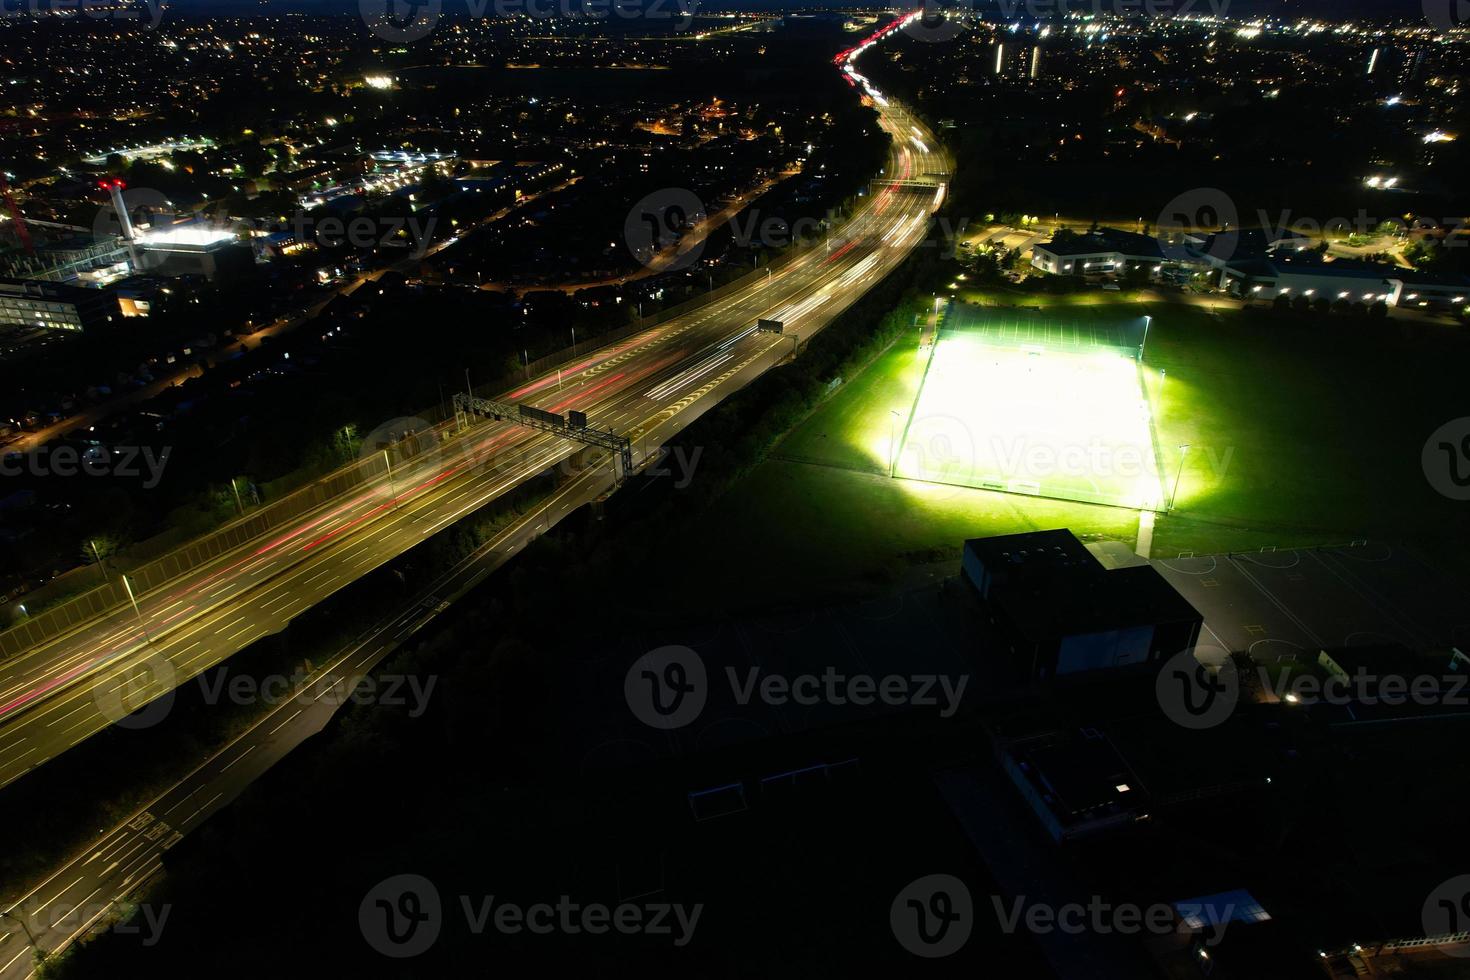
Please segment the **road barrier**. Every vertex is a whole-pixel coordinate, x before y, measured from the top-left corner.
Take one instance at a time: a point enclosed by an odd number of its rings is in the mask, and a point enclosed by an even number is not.
[[[388,465],[381,453],[351,463],[275,502],[270,503],[154,560],[128,570],[125,574],[136,598],[147,596],[185,573],[200,568],[325,505],[348,492],[386,477]],[[0,660],[4,660],[64,634],[95,617],[123,608],[129,601],[120,576],[114,572],[111,581],[21,621],[0,634]]]

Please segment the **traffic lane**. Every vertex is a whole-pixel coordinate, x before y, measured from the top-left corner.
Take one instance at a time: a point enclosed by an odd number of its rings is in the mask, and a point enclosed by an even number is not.
[[[594,471],[571,483],[489,543],[402,610],[387,619],[314,676],[303,694],[282,704],[105,837],[90,856],[79,857],[33,890],[17,907],[43,910],[43,917],[29,919],[39,941],[54,952],[90,928],[89,921],[67,933],[47,924],[77,925],[74,909],[101,894],[108,904],[122,900],[134,886],[156,870],[163,853],[185,834],[235,798],[241,790],[297,745],[321,729],[343,700],[320,696],[321,689],[343,690],[343,685],[369,671],[410,636],[428,624],[447,602],[438,596],[457,598],[536,535],[536,527],[546,527],[604,491],[612,477]],[[11,963],[0,963],[0,978],[27,976],[26,968],[13,971]],[[112,859],[120,854],[129,864]]]
[[[800,274],[801,270],[800,267],[800,263],[791,263],[795,265],[793,266],[798,266],[796,270],[788,269],[781,273],[782,279],[784,279],[792,273],[798,273],[793,278],[800,278]],[[817,263],[811,262],[811,257],[803,257],[814,266]],[[713,319],[710,314],[706,314],[706,316],[700,318],[702,319]],[[733,305],[739,297],[735,297],[735,300],[731,300]],[[241,628],[240,632],[245,632],[245,630]],[[382,503],[377,506],[382,508]],[[800,287],[800,282],[797,283],[798,287]],[[772,277],[775,278],[775,276]],[[234,636],[231,637],[234,638]]]
[[[33,664],[30,673],[22,675],[0,692],[0,707],[6,703],[6,696],[26,687],[24,682],[42,675],[49,677],[75,667],[87,656],[83,650],[48,664]],[[171,618],[186,616],[198,610],[182,604],[186,601],[176,587],[166,596],[157,600],[152,593],[140,598],[140,605],[148,616],[161,615],[165,626]],[[111,628],[105,635],[95,638],[95,642],[103,645],[131,639],[134,631],[120,612],[111,622]],[[676,323],[671,329],[652,328],[644,337],[657,341],[679,332],[681,326]],[[206,569],[194,583],[184,583],[185,589],[196,589],[209,583],[218,570]],[[800,278],[802,262],[797,260],[779,274],[779,279]],[[212,587],[207,594],[212,598],[222,597],[236,583],[227,580]],[[602,356],[601,363],[593,366],[592,371],[603,370],[616,363],[623,351],[615,350],[612,357]],[[715,311],[699,313],[693,320],[695,324],[718,317],[721,311],[717,306]],[[351,508],[373,506],[372,497],[366,495],[348,504]],[[334,515],[330,520],[335,523],[353,519],[350,509],[347,513]],[[738,293],[731,297],[728,305],[735,308],[746,298]],[[857,225],[870,216],[865,212],[858,216]],[[908,151],[904,149],[901,156],[908,159]],[[549,371],[543,380],[548,381],[552,376]],[[161,608],[155,609],[154,604],[162,602]],[[303,528],[312,527],[309,521]]]
[[[293,529],[280,529],[276,537],[264,545],[258,540],[225,556],[192,581],[172,583],[167,594],[153,593],[138,606],[160,633],[228,599],[232,592],[250,588],[278,573],[281,561],[290,564],[300,559],[290,548],[302,536],[315,530],[329,536],[393,505],[392,484],[398,484],[400,500],[421,491],[441,474],[434,469],[447,461],[476,466],[504,451],[511,451],[530,436],[525,430],[506,423],[473,445],[456,445],[449,454],[431,450],[398,469],[395,479],[369,484],[351,501],[334,501]],[[143,641],[137,613],[128,608],[97,622],[90,630],[67,638],[69,643],[87,643],[93,646],[61,655],[61,647],[53,648],[51,662],[32,657],[13,669],[19,658],[6,665],[12,668],[2,705],[6,714],[25,706],[16,693],[32,689],[39,681],[71,680],[64,674],[80,665],[102,661]],[[249,555],[240,552],[254,548]]]
[[[427,461],[413,475],[429,477],[424,483],[434,482],[447,472],[465,470],[473,473],[476,468],[488,464],[490,473],[508,464],[502,455],[486,449],[487,445],[493,450],[499,449],[503,439],[498,437],[487,440],[482,439],[472,444],[470,452],[456,450],[442,457],[435,453],[426,453]],[[258,563],[248,569],[253,574],[236,584],[233,594],[237,595],[279,574],[280,567]],[[394,506],[391,494],[381,492],[373,497],[379,501],[373,509],[385,511]],[[516,439],[522,442],[533,438],[536,434],[506,426],[503,431],[514,431]],[[243,623],[230,638],[249,629],[249,623],[242,618],[229,623],[227,627]],[[338,534],[338,528],[307,544],[308,549]],[[143,649],[147,645],[139,634],[131,648],[135,651]],[[283,611],[287,613],[287,620],[302,610],[289,608]],[[411,494],[399,493],[399,503]],[[310,601],[304,601],[301,608],[311,605]],[[526,474],[522,472],[516,479],[523,479]],[[184,635],[191,636],[196,631],[192,630]],[[155,639],[168,633],[155,634]],[[410,487],[415,492],[421,487]],[[286,537],[298,537],[293,534]],[[258,637],[252,637],[249,642]]]
[[[382,494],[382,488],[379,488],[379,494],[373,494],[365,495],[365,500],[373,503],[373,510],[380,510],[388,505],[388,494]],[[263,577],[268,576],[276,571],[265,565],[265,561],[258,559],[247,565],[247,572],[255,572]],[[670,361],[666,358],[662,361],[658,361],[649,369],[637,370],[630,381],[635,382],[657,369],[666,365]],[[351,508],[344,508],[344,513],[338,513],[323,525],[323,529],[337,523],[344,523],[351,519]],[[567,403],[581,403],[588,394],[594,394],[595,387],[593,392],[576,391],[567,399]],[[232,588],[237,589],[250,588],[254,583],[247,579],[242,582],[232,583]],[[688,354],[692,347],[692,342],[677,353]],[[422,475],[423,470],[421,466],[419,471],[410,477]],[[287,535],[287,540],[298,535]],[[328,533],[338,533],[335,529]],[[612,380],[617,382],[617,377]]]
[[[698,410],[688,414],[683,414],[681,418],[674,419],[671,423],[671,428],[676,428],[687,423],[703,411],[703,406]],[[246,750],[242,748],[242,754],[230,760],[221,760],[221,764],[225,766],[239,766],[245,757]],[[765,368],[761,365],[752,365],[756,368],[751,373],[752,377],[757,375]],[[184,824],[194,818],[192,812],[184,816]],[[243,774],[249,771],[247,767],[236,770]],[[776,344],[772,343],[766,350],[774,350]],[[261,761],[265,759],[264,755],[260,757]]]
[[[247,615],[248,610],[222,624],[214,635],[224,640],[224,649],[194,639],[176,654],[167,649],[153,651],[153,655],[165,657],[172,665],[177,676],[193,677],[232,652],[231,648],[246,645],[287,622],[301,610],[287,606],[279,610],[279,623],[268,621],[262,629],[260,618]],[[107,721],[91,712],[83,696],[89,697],[94,703],[105,696],[114,694],[127,678],[102,677],[93,685],[80,689],[75,697],[63,701],[38,718],[48,726],[54,723],[48,715],[70,723],[54,732],[65,748],[106,726]],[[301,595],[294,580],[288,580],[281,589],[267,592],[262,596],[264,612],[269,613],[279,598],[290,594],[303,609],[320,600],[310,594]],[[351,562],[352,570],[347,577],[348,582],[361,574],[356,570],[369,561],[386,560],[386,556],[370,552],[365,560]],[[535,464],[527,469],[537,471],[551,457],[537,457]],[[208,624],[204,624],[183,634],[181,640],[188,639]],[[25,763],[28,768],[39,760],[26,758],[15,760],[16,764]],[[140,707],[144,700],[140,697],[137,701],[129,701],[130,706]],[[259,629],[259,634],[241,640],[243,635]],[[780,341],[773,340],[761,350],[776,346]],[[438,523],[444,523],[457,515],[449,515]],[[57,743],[53,742],[46,746],[54,751]],[[162,688],[153,693],[158,696],[165,692]],[[78,712],[81,716],[75,721],[70,720]],[[181,661],[177,658],[184,654],[190,655]],[[522,479],[523,475],[512,478],[512,482]],[[335,579],[326,586],[337,586]],[[27,734],[34,738],[33,729]]]
[[[77,688],[74,696],[48,708],[39,716],[45,724],[52,725],[49,715],[65,716],[68,725],[56,732],[65,748],[106,725],[89,712],[82,712],[75,721],[71,720],[81,706],[86,706],[85,695],[96,702],[100,696],[115,692],[125,671],[133,670],[136,664],[125,664],[106,676],[99,676],[97,682]],[[490,490],[492,497],[564,458],[573,451],[547,435],[532,434],[541,445],[528,448],[526,461],[518,472],[488,471],[503,484]],[[352,549],[346,553],[346,563],[337,563],[335,580],[319,584],[315,575],[306,584],[319,585],[325,594],[365,573],[368,563],[375,567],[397,554],[406,543],[369,542],[369,553],[360,558]],[[242,641],[241,636],[259,627],[262,619],[241,614],[211,635],[216,641],[222,636],[228,646],[237,648],[279,628],[301,610],[288,607],[274,610],[277,621],[266,620],[266,628]],[[454,511],[427,524],[417,524],[417,533],[425,535],[483,503],[484,487],[471,485],[458,488],[446,502],[455,506]],[[189,642],[183,652],[191,655],[181,666],[186,673],[196,674],[221,659],[218,650],[208,643],[196,652],[199,640]],[[6,782],[19,771],[34,767],[41,759],[25,757],[10,760],[11,749],[0,744],[0,760],[6,764]],[[26,747],[35,751],[56,745],[56,740],[37,740],[34,725],[22,733],[29,741]],[[302,610],[319,601],[320,595],[306,594],[298,600]],[[287,580],[279,591],[299,591],[298,580]],[[170,653],[169,646],[153,647],[153,655]],[[210,622],[181,634],[187,640]],[[416,503],[407,516],[419,522]],[[168,658],[170,664],[179,666],[176,656]],[[128,703],[137,708],[142,700]],[[140,656],[149,652],[140,646]]]
[[[282,628],[299,611],[287,607],[270,612],[258,604],[224,610],[178,634],[170,634],[155,645],[140,647],[132,658],[116,662],[7,728],[0,739],[0,785],[4,785],[35,766],[107,727],[111,723],[101,709],[106,704],[117,714],[119,689],[141,673],[141,664],[168,665],[160,671],[164,682],[143,685],[125,702],[133,711],[177,685],[164,686],[168,679],[184,683],[258,639]],[[441,525],[479,507],[489,499],[553,464],[571,450],[556,446],[544,446],[526,462],[524,471],[501,473],[491,486],[467,487],[448,501],[456,510],[448,516],[433,511],[442,501],[422,502],[396,513],[392,519],[398,532],[413,541],[380,536],[344,539],[336,549],[322,552],[319,561],[328,563],[330,575],[305,582],[305,574],[319,568],[314,564],[291,570],[279,588],[299,593],[304,609],[391,559]]]
[[[7,705],[15,696],[33,688],[38,680],[51,679],[98,656],[86,647],[136,641],[139,630],[132,609],[119,610],[96,622],[87,632],[66,636],[66,648],[83,647],[58,653],[44,646],[7,662],[4,667],[4,687],[0,689],[0,714],[19,705]],[[166,593],[157,590],[138,597],[141,610],[150,618],[157,617],[165,627],[174,620],[200,611],[188,601],[201,592],[210,599],[221,599],[236,585],[250,586],[249,580],[241,581],[234,566],[224,564],[259,542],[252,542],[168,585]],[[296,527],[282,530],[270,547],[288,543],[292,538],[315,528],[330,530],[335,526],[361,518],[361,511],[379,508],[389,481],[386,476],[346,502],[332,501],[308,516]],[[257,550],[246,562],[246,571],[269,574],[265,558]],[[413,479],[417,474],[410,472],[405,479]]]

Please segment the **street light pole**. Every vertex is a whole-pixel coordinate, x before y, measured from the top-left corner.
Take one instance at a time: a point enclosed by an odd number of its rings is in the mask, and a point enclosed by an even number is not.
[[[0,911],[0,918],[8,918],[18,923],[26,937],[29,944],[41,960],[45,960],[47,952],[40,947],[34,934],[23,917],[8,911]]]
[[[143,630],[146,642],[151,643],[153,642],[148,630],[146,622],[139,607],[127,576],[124,572],[121,577],[127,595]]]
[[[108,578],[102,556],[94,539],[89,539],[89,543],[94,553],[101,573],[104,579],[104,583],[108,582]]]
[[[896,424],[900,413],[896,410],[890,410],[891,421],[890,422],[890,462],[889,475],[890,479],[894,478],[896,463]]]
[[[1151,316],[1145,314],[1145,330],[1142,343],[1140,347],[1140,362],[1143,361],[1146,355],[1146,344],[1151,322]]]
[[[390,485],[390,490],[393,500],[395,509],[399,507],[399,502],[391,466],[391,459],[389,454],[389,450],[385,448],[383,452],[388,478]]]
[[[1179,463],[1176,472],[1176,478],[1174,482],[1170,497],[1169,506],[1169,510],[1172,511],[1175,505],[1179,485],[1182,474],[1182,470],[1187,452],[1190,448],[1189,443],[1179,446],[1180,454]]]
[[[237,482],[237,478],[232,476],[231,481],[231,488],[237,504],[238,511],[243,517],[244,511],[243,504],[238,491]]]

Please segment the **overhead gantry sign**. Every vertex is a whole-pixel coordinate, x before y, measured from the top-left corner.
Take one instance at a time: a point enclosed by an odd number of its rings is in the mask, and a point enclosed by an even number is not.
[[[588,428],[586,414],[576,411],[569,412],[567,417],[528,405],[487,399],[461,392],[455,394],[453,400],[457,412],[500,421],[508,421],[613,452],[621,461],[620,481],[632,472],[633,463],[630,439],[611,432]]]

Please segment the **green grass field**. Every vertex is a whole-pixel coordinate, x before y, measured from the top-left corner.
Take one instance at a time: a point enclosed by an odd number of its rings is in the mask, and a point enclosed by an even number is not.
[[[1338,316],[1298,325],[1263,314],[1228,314],[1217,318],[1194,308],[1163,307],[1157,311],[1147,353],[1146,374],[1164,452],[1188,444],[1175,513],[1160,522],[1155,538],[1155,555],[1337,542],[1368,537],[1405,541],[1458,566],[1466,559],[1451,529],[1465,527],[1466,506],[1434,493],[1421,467],[1422,444],[1436,427],[1470,410],[1462,395],[1466,344],[1457,327],[1423,323],[1407,330]]]
[[[1103,538],[1133,543],[1137,532],[1137,514],[1121,509],[907,481],[835,467],[773,459],[762,464],[714,507],[701,527],[708,540],[697,542],[700,552],[724,556],[702,571],[667,582],[663,602],[679,610],[708,607],[711,593],[717,595],[722,609],[853,593],[890,586],[908,567],[932,561],[957,560],[964,538],[1065,526],[1088,539]]]
[[[858,378],[848,379],[812,416],[792,430],[776,449],[781,457],[882,474],[887,472],[890,437],[898,435],[892,431],[890,412],[896,411],[907,417],[917,396],[928,354],[918,349],[916,332],[913,338],[901,339],[874,361]]]
[[[1105,310],[1053,313],[975,308],[957,303],[946,317],[912,412],[902,419],[903,436],[895,463],[896,475],[909,479],[1151,510],[1162,508],[1164,501],[1149,409],[1142,389],[1136,356],[1145,320]]]
[[[1157,518],[1151,553],[1158,556],[1337,543],[1364,537],[1406,542],[1463,572],[1467,558],[1455,535],[1466,530],[1466,506],[1435,494],[1420,468],[1422,443],[1439,424],[1470,412],[1462,397],[1465,341],[1452,326],[1411,328],[1333,317],[1298,323],[1258,313],[1214,315],[1193,306],[1150,304],[1152,322],[1144,370],[1166,484],[1172,484],[1181,445],[1187,445],[1175,511]],[[801,588],[836,581],[891,580],[895,571],[920,559],[956,555],[963,538],[1064,525],[1081,534],[1135,544],[1139,518],[1130,510],[887,478],[890,411],[910,412],[924,371],[916,329],[841,387],[781,442],[770,459],[718,503],[711,526],[726,554],[741,550],[760,562],[760,573]],[[733,588],[751,572],[727,569]],[[1143,313],[1144,307],[1119,301],[1118,311]]]

